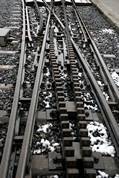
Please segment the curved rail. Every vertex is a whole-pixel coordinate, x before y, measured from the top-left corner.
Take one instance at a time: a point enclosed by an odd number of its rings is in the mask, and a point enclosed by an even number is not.
[[[22,0],[23,12],[23,30],[21,47],[21,51],[19,65],[17,78],[15,90],[13,101],[10,117],[9,122],[7,134],[5,144],[2,158],[0,168],[0,178],[7,178],[7,176],[9,164],[11,154],[13,138],[14,137],[14,133],[16,118],[17,118],[18,106],[20,91],[22,79],[22,75],[24,63],[25,49],[25,35],[26,31],[25,14],[25,5],[23,0]]]
[[[35,121],[36,115],[37,106],[38,102],[38,95],[39,89],[41,82],[42,76],[41,78],[42,69],[44,58],[45,49],[47,37],[49,29],[49,24],[51,16],[51,12],[49,12],[49,14],[46,27],[45,35],[43,41],[42,49],[41,50],[39,62],[37,72],[34,86],[32,96],[29,112],[27,121],[26,126],[22,147],[19,161],[16,176],[16,178],[24,178],[25,170],[28,156],[30,148],[31,148],[31,144],[33,133]]]
[[[90,67],[88,63],[83,57],[80,50],[77,46],[73,40],[72,38],[71,40],[73,45],[79,57],[79,61],[81,62],[83,67],[85,71],[87,76],[88,76],[89,80],[94,91],[98,101],[99,104],[100,102],[100,107],[103,112],[104,116],[105,116],[104,119],[106,125],[109,131],[110,135],[112,139],[113,144],[114,143],[118,158],[119,156],[119,127],[109,106],[105,99],[105,97],[104,97],[100,88],[97,83],[97,82],[92,73],[90,69]]]
[[[43,17],[41,12],[40,11],[37,3],[36,0],[33,0],[37,11],[38,15],[40,19],[40,24],[39,33],[41,33],[43,29]]]
[[[94,89],[95,92],[98,99],[98,101],[100,104],[101,109],[103,112],[104,117],[104,121],[108,129],[113,142],[117,153],[117,157],[119,157],[119,127],[109,106],[104,97],[100,88],[97,83],[97,82],[94,77],[90,69],[90,67],[88,63],[83,57],[80,50],[77,46],[73,39],[72,38],[71,36],[70,38],[73,46],[76,51],[80,61],[81,61],[82,64],[88,77],[93,89]],[[66,32],[66,30],[64,26],[60,20],[57,16],[53,10],[52,12],[53,14],[56,19],[63,30]],[[45,3],[48,9],[50,8],[48,4],[47,4],[45,0],[43,0]],[[118,96],[118,93],[117,94]]]
[[[27,30],[29,41],[32,42],[32,39],[30,31],[31,31],[30,28],[29,18],[28,13],[28,8],[26,6],[26,13],[27,25]]]
[[[88,40],[89,38],[89,41],[99,62],[105,75],[107,80],[109,83],[115,97],[115,99],[118,103],[119,101],[119,93],[118,89],[113,80],[110,74],[104,61],[95,43],[86,27],[77,9],[75,2],[75,0],[71,0],[73,4],[75,13],[78,21],[81,26],[81,29],[83,29],[83,34],[85,31],[85,33],[87,37]]]

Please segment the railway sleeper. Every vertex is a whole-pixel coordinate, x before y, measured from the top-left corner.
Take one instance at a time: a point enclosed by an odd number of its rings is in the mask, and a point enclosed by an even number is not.
[[[76,63],[72,62],[70,62],[71,69],[72,71],[76,69],[74,68],[77,68]],[[78,73],[78,68],[77,71]]]
[[[85,168],[93,168],[94,164],[94,158],[92,157],[84,157],[83,159],[83,163]]]
[[[52,62],[52,66],[53,70],[58,70],[58,65],[56,61],[57,60],[53,60]]]
[[[84,121],[85,119],[85,113],[78,113],[77,115],[77,119],[80,121]]]
[[[77,80],[78,78],[78,74],[72,74],[72,80]]]
[[[49,58],[51,59],[52,67],[54,64],[57,68],[58,65],[56,59],[52,58],[53,59]]]
[[[84,104],[83,101],[80,101],[76,102],[77,109],[78,108],[83,108]]]
[[[62,129],[62,133],[63,137],[70,137],[71,135],[71,129],[67,128],[66,129]]]
[[[66,137],[63,137],[63,143],[64,147],[72,147],[72,144],[74,140],[72,140],[74,139],[70,136]]]
[[[84,114],[85,112],[84,107],[77,107],[77,113],[80,114]]]
[[[54,60],[55,59],[56,61],[57,57],[54,52],[50,52],[49,55],[50,59]]]
[[[84,121],[80,121],[78,122],[79,128],[84,129],[86,129],[87,125],[87,121],[83,120]]]
[[[72,71],[72,77],[75,77],[73,76],[78,77],[78,71]]]
[[[57,91],[57,96],[55,97],[59,96],[63,96],[64,98],[64,91]]]
[[[58,66],[53,66],[53,65],[52,63],[53,72],[56,73],[58,72],[59,74]],[[56,65],[56,64],[55,63],[55,65]]]
[[[77,159],[74,157],[66,157],[65,159],[67,168],[77,168],[78,167],[77,163]]]
[[[54,79],[55,81],[58,77],[61,81],[60,76],[59,74],[54,74]]]
[[[69,128],[69,121],[61,121],[62,128],[64,129]]]
[[[57,101],[59,102],[63,102],[64,100],[64,96],[57,96]]]
[[[66,106],[66,102],[59,102],[58,104],[60,109],[61,106],[61,108]]]
[[[62,83],[61,80],[61,78],[57,77],[55,77],[55,83]]]
[[[79,170],[75,168],[68,168],[67,170],[67,174],[66,178],[79,178]]]
[[[74,89],[75,87],[79,87],[79,82],[73,82]]]
[[[65,147],[64,148],[64,153],[66,157],[74,157],[74,152],[75,152],[73,147],[67,147],[69,146]]]
[[[86,129],[80,129],[79,133],[80,135],[80,137],[88,137],[88,130]]]
[[[63,87],[61,86],[57,86],[56,89],[58,91],[63,91]]]
[[[75,96],[75,100],[76,102],[80,102],[84,100],[83,99],[81,96]]]
[[[92,151],[90,147],[88,146],[85,146],[81,147],[82,158],[83,157],[90,157],[92,155]]]
[[[85,178],[95,178],[96,176],[96,170],[92,168],[85,168],[84,170],[84,174]]]
[[[62,82],[55,82],[56,87],[61,87],[62,86]]]
[[[68,112],[67,111],[65,107],[61,107],[59,108],[58,109],[60,114],[64,114]]]
[[[54,76],[55,79],[55,75],[56,76],[60,77],[60,72],[57,70],[53,70]]]
[[[83,137],[83,135],[80,139],[80,146],[82,147],[86,147],[90,146],[90,142],[91,144],[90,139],[89,137]]]
[[[74,72],[78,73],[78,68],[77,70],[76,66],[72,66],[74,67],[71,66],[71,67],[72,73],[76,73]],[[73,65],[74,65],[74,64],[73,63]]]
[[[76,91],[80,91],[80,87],[79,86],[77,86],[75,87],[74,88],[75,93]]]
[[[78,83],[79,85],[79,81],[78,77],[76,78],[73,77],[72,79],[73,83]]]
[[[68,119],[68,114],[66,113],[61,113],[60,116],[60,120],[63,121],[67,121]]]

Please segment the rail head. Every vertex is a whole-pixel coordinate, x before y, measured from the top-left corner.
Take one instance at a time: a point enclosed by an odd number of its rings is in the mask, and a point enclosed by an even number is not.
[[[41,76],[43,63],[45,51],[46,42],[49,29],[49,25],[51,16],[51,12],[50,11],[47,22],[46,29],[44,37],[41,51],[40,56],[37,72],[35,80],[34,89],[33,87],[32,97],[31,101],[30,106],[28,117],[25,130],[23,142],[21,151],[19,161],[17,170],[16,174],[16,178],[24,178],[25,170],[27,162],[27,160],[29,152],[29,148],[31,148],[31,142],[32,140],[34,127],[36,115],[35,114],[37,109],[38,99],[38,95],[39,87],[41,83]]]
[[[106,119],[105,122],[106,123],[108,122],[107,126],[111,133],[110,134],[112,138],[112,140],[114,144],[116,149],[117,155],[119,158],[119,128],[117,123],[115,119],[113,114],[112,114],[111,110],[106,101],[98,85],[93,76],[92,72],[91,72],[87,62],[83,57],[80,50],[77,46],[73,39],[71,38],[73,37],[70,37],[72,44],[78,55],[79,59],[80,61],[81,59],[81,62],[86,72],[87,74],[88,72],[88,77],[95,91],[98,91],[98,96],[100,97],[100,101],[99,101],[101,105],[103,111]],[[52,12],[54,16],[63,30],[66,32],[66,30],[64,26],[53,10],[52,11]],[[47,4],[45,0],[43,0],[47,6],[48,9],[50,9],[50,8]]]
[[[88,41],[89,40],[92,47],[93,51],[95,54],[99,62],[101,67],[102,67],[102,71],[103,71],[110,85],[110,87],[112,91],[113,94],[114,92],[115,102],[116,100],[119,104],[119,93],[118,89],[111,76],[103,59],[102,55],[101,55],[99,50],[98,49],[98,48],[95,43],[92,37],[91,36],[91,35],[86,26],[78,10],[77,9],[75,0],[71,0],[74,7],[75,13],[79,23],[81,26],[81,28],[85,39],[87,36]]]

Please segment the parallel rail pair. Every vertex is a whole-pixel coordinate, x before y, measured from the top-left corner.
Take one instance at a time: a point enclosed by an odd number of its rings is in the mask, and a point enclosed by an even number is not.
[[[22,35],[21,52],[20,56],[18,74],[15,90],[13,102],[10,116],[8,128],[5,145],[0,167],[0,177],[2,178],[6,178],[10,176],[9,173],[9,165],[11,156],[12,146],[15,134],[15,126],[18,118],[19,112],[19,111],[20,91],[22,87],[22,75],[25,62],[26,44],[26,30],[27,30],[28,36],[29,41],[31,42],[32,40],[30,32],[30,26],[28,18],[28,13],[27,6],[25,9],[25,4],[23,0],[22,1],[23,22]],[[31,142],[33,131],[35,121],[36,109],[37,111],[38,97],[39,88],[41,81],[42,67],[43,65],[44,53],[47,35],[48,34],[49,24],[51,14],[49,13],[46,30],[44,38],[40,56],[39,63],[35,80],[32,96],[26,126],[21,152],[17,171],[16,176],[17,178],[24,177],[24,175],[25,169],[30,147],[31,147]],[[40,25],[39,34],[42,30],[43,26],[43,21],[41,13],[39,11],[38,6],[35,0],[34,1],[40,20]],[[26,23],[27,20],[27,24]],[[27,25],[27,29],[26,28]]]
[[[95,94],[97,101],[99,104],[104,117],[104,121],[108,129],[116,150],[117,157],[119,157],[119,129],[118,124],[108,104],[105,99],[99,86],[98,85],[96,80],[93,75],[91,71],[88,63],[84,58],[81,51],[71,36],[69,37],[76,52],[79,58],[80,63],[81,62],[86,74],[88,77],[91,85]],[[99,51],[89,33],[83,21],[78,12],[74,1],[72,1],[77,18],[78,21],[80,26],[83,31],[85,42],[89,40],[94,52],[97,57],[105,75],[114,94],[114,102],[115,100],[118,104],[119,98],[119,92],[111,77],[107,68]],[[59,24],[66,34],[67,34],[67,30],[54,11],[52,11],[53,14]],[[45,0],[43,0],[45,3],[48,9],[50,9],[49,5],[47,4]]]
[[[21,152],[18,166],[16,176],[16,178],[22,178],[24,177],[27,160],[29,156],[29,151],[31,147],[31,143],[32,139],[36,113],[37,108],[39,88],[41,83],[41,72],[43,63],[45,47],[47,37],[49,29],[49,25],[51,16],[51,11],[54,16],[63,30],[65,31],[65,33],[70,40],[79,58],[80,63],[81,62],[84,69],[88,77],[92,87],[94,91],[98,102],[103,113],[105,122],[107,127],[108,128],[113,141],[117,152],[117,156],[119,157],[119,128],[110,108],[105,100],[105,99],[90,69],[89,65],[85,59],[84,59],[80,50],[72,38],[69,34],[68,32],[69,30],[67,24],[65,29],[65,27],[57,16],[49,5],[43,0],[45,4],[48,8],[49,10],[49,14],[46,29],[42,47],[41,52],[39,63],[36,76],[30,107],[25,131],[24,136]],[[0,172],[0,174],[1,178],[6,178],[8,173],[8,170],[13,139],[14,137],[15,124],[17,116],[18,108],[19,95],[21,86],[21,78],[23,69],[25,50],[25,33],[26,29],[25,24],[25,13],[24,15],[25,9],[24,3],[22,0],[23,6],[23,33],[21,50],[21,54],[18,73],[18,77],[17,79],[14,97],[9,123],[7,136],[5,144],[4,151],[1,163]],[[119,99],[119,96],[118,91],[108,71],[98,50],[93,40],[90,36],[88,31],[85,26],[82,20],[77,11],[76,6],[74,0],[72,0],[72,3],[74,7],[76,15],[84,35],[84,38],[85,42],[90,39],[91,44],[96,55],[99,60],[104,72],[105,72],[107,78],[114,93],[115,99],[118,103]],[[36,5],[36,0],[35,3]]]

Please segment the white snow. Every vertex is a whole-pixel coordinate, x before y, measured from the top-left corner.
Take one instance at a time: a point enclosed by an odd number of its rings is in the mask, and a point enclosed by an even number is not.
[[[119,86],[119,76],[114,70],[114,73],[113,71],[111,75],[116,85]]]
[[[58,28],[55,26],[54,32],[57,33],[59,32]]]
[[[113,178],[111,176],[106,173],[102,171],[98,170],[98,174],[97,172],[98,175],[96,175],[96,178]],[[113,177],[115,178],[119,178],[119,174],[117,174]]]
[[[50,106],[49,101],[44,101],[45,105],[46,105],[45,108],[50,108]]]
[[[103,90],[103,94],[107,102],[109,99],[109,95],[105,92]],[[97,81],[98,85],[101,87],[102,91],[103,89],[104,83],[103,85],[102,81]]]
[[[42,146],[45,147],[49,147],[50,146],[50,142],[48,140],[42,139],[41,140]]]
[[[51,75],[50,74],[49,69],[47,69],[47,73],[44,74],[47,76],[47,77]]]
[[[60,73],[61,79],[65,80],[67,78],[67,74],[66,74],[63,72]]]
[[[50,123],[51,124],[39,125],[39,127],[37,131],[38,132],[42,132],[47,133],[50,126],[51,128],[52,124]]]
[[[90,93],[84,93],[84,97],[83,98],[84,98],[84,107],[85,107],[90,110],[90,109],[96,111],[98,110],[98,107],[97,104],[94,104],[94,102],[91,96]],[[90,102],[90,104],[87,104],[88,101]],[[92,104],[92,105],[91,104]]]
[[[108,178],[110,176],[108,174],[102,171],[98,170],[98,174],[100,174],[95,177],[97,178]]]
[[[50,178],[59,178],[59,176],[57,175],[53,175],[53,176],[48,177]]]
[[[55,142],[56,141],[52,139],[52,141],[50,137],[48,141],[48,137],[47,139],[44,137],[47,137],[48,133],[52,131],[51,130],[50,128],[54,126],[50,123],[47,124],[41,125],[39,125],[39,127],[36,132],[39,133],[40,133],[39,139],[40,140],[36,142],[37,148],[32,152],[35,154],[40,154],[46,151],[50,151],[52,152],[56,150],[59,145],[59,143]],[[42,135],[42,139],[41,137]]]
[[[52,146],[55,147],[59,146],[59,143],[53,143]]]
[[[45,107],[46,109],[50,108],[50,100],[52,97],[52,93],[50,92],[46,93],[48,92],[43,92],[44,95],[48,95],[46,96],[45,97],[45,98],[43,102],[45,103]]]
[[[100,86],[104,86],[104,83],[103,85],[101,81],[97,81],[98,85]]]
[[[95,122],[90,122],[87,126],[88,131],[88,135],[89,135],[91,143],[92,151],[94,151],[102,153],[106,155],[110,155],[110,156],[114,157],[115,153],[115,151],[114,147],[113,147],[111,142],[108,138],[107,131],[106,132],[106,127],[101,123],[94,121]]]
[[[82,73],[80,71],[78,74],[79,77],[82,77]]]
[[[106,28],[102,30],[103,33],[114,34],[114,31],[111,29],[106,29]]]
[[[37,149],[35,149],[33,153],[36,154],[40,154],[46,151],[47,150],[51,151],[51,152],[55,151],[55,150],[59,145],[59,143],[51,143],[49,140],[42,138],[40,142],[37,142],[37,145],[40,146],[40,145],[42,146]]]
[[[97,111],[98,109],[97,105],[94,106],[90,105],[84,104],[84,108],[85,106],[88,110],[92,109],[91,110]]]
[[[88,0],[75,0],[75,2],[80,3],[92,3]],[[26,0],[26,2],[33,2],[33,0]],[[37,2],[42,2],[42,0],[37,0]],[[46,0],[46,2],[51,2],[51,0]],[[55,0],[57,2],[62,0]],[[66,1],[71,2],[71,0],[68,0]]]
[[[103,94],[105,97],[106,101],[110,100],[109,99],[109,95],[105,92],[103,92]]]

